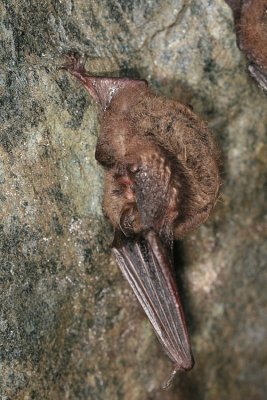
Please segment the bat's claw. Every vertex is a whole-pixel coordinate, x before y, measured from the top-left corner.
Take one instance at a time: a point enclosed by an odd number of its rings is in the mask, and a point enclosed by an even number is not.
[[[79,53],[70,53],[65,55],[65,60],[66,60],[65,64],[62,65],[61,69],[67,70],[70,73],[75,76],[79,76],[78,75],[82,76],[86,74],[85,65],[84,67],[84,62],[78,54]]]
[[[162,388],[164,389],[168,389],[170,386],[176,374],[180,368],[175,366],[172,371],[169,377],[165,383],[163,384]]]

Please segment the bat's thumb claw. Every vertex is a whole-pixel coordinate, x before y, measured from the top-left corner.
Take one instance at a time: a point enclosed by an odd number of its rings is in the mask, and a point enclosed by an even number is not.
[[[180,370],[180,367],[176,365],[175,365],[169,377],[165,383],[163,384],[162,388],[164,389],[168,389],[170,386],[178,370]]]

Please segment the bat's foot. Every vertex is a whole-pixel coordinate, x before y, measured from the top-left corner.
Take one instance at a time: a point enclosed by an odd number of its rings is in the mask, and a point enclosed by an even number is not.
[[[65,56],[66,62],[62,66],[61,68],[66,70],[73,75],[77,77],[86,76],[86,72],[84,64],[84,62],[81,58],[77,53],[70,53],[66,55]]]

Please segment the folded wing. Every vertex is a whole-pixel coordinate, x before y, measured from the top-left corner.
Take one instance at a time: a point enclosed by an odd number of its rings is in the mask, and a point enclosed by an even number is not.
[[[171,259],[168,253],[157,234],[153,231],[150,231],[144,235],[132,238],[126,237],[121,231],[116,231],[115,238],[113,244],[113,251],[122,272],[128,281],[151,323],[165,351],[174,364],[174,369],[170,379],[173,377],[178,370],[189,370],[193,367],[194,363],[190,345],[183,311],[173,275],[173,268]]]

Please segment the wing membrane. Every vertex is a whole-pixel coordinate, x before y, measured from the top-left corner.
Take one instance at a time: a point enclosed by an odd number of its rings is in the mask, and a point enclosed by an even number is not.
[[[172,271],[173,269],[170,257],[160,239],[154,231],[151,231],[142,237],[132,238],[125,237],[121,232],[117,231],[115,237],[113,245],[113,251],[122,272],[128,281],[151,323],[165,351],[174,364],[174,375],[177,370],[188,370],[192,368],[194,364],[190,345],[183,311],[173,275]]]

